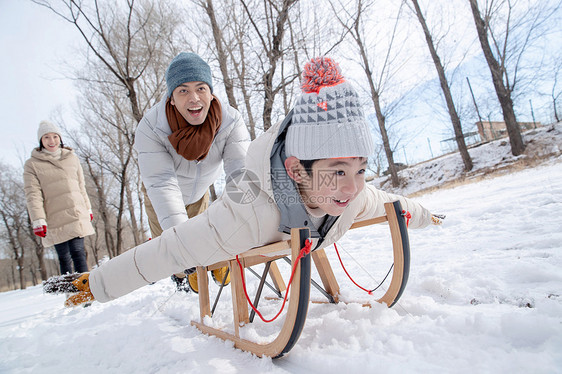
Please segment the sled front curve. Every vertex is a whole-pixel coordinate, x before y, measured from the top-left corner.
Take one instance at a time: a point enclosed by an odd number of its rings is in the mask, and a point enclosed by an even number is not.
[[[249,322],[248,309],[242,283],[242,275],[236,259],[228,262],[232,273],[231,278],[232,298],[234,317],[234,334],[212,327],[204,325],[203,320],[206,315],[210,315],[210,311],[203,304],[209,305],[208,285],[199,288],[201,322],[192,321],[191,323],[204,333],[218,337],[224,340],[229,340],[233,342],[235,347],[252,353],[260,357],[267,356],[274,358],[279,357],[290,351],[299,338],[305,322],[309,304],[311,276],[311,257],[308,253],[296,263],[295,275],[292,280],[290,294],[288,301],[288,308],[284,322],[279,334],[272,342],[261,344],[240,338],[239,327]],[[239,260],[244,268],[255,264],[264,262],[263,255],[267,253],[280,252],[290,249],[291,258],[293,265],[310,235],[308,228],[291,230],[291,240],[253,249],[240,255]],[[287,253],[276,255],[268,260],[284,257]],[[207,279],[206,275],[197,279]],[[202,273],[207,269],[201,268]]]

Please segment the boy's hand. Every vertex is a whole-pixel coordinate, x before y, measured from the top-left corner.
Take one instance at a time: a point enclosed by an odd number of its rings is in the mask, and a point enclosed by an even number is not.
[[[445,215],[437,214],[432,214],[431,216],[432,224],[435,225],[442,225],[444,220],[446,216]]]

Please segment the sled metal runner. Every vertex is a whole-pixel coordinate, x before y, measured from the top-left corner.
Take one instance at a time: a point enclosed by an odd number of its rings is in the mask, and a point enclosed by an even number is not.
[[[200,321],[194,321],[190,323],[206,334],[234,342],[235,347],[252,353],[260,357],[267,356],[274,358],[280,357],[289,352],[296,343],[304,327],[310,299],[312,258],[330,302],[339,303],[339,286],[324,250],[318,249],[303,257],[295,264],[300,252],[309,236],[309,229],[291,229],[291,239],[248,250],[237,257],[244,269],[254,265],[265,263],[266,267],[254,305],[258,303],[265,276],[269,274],[277,291],[282,292],[287,288],[275,261],[289,255],[291,256],[291,265],[296,267],[294,276],[291,283],[285,320],[278,335],[273,341],[263,344],[240,338],[240,329],[250,322],[249,308],[244,291],[242,274],[236,259],[218,263],[210,266],[197,268],[199,284]],[[392,279],[386,293],[377,301],[392,307],[402,295],[408,280],[410,261],[410,253],[407,229],[399,201],[385,203],[386,215],[354,223],[351,229],[387,222],[390,229],[394,259]],[[212,316],[210,305],[208,281],[205,272],[229,265],[231,277],[232,307],[234,323],[234,334],[204,324],[204,318]]]

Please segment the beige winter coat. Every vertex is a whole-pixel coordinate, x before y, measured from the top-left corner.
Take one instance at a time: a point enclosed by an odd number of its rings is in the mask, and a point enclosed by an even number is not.
[[[92,271],[89,278],[91,291],[97,301],[106,302],[128,293],[140,287],[167,277],[184,269],[200,265],[209,265],[220,261],[234,258],[238,254],[255,247],[290,238],[287,234],[278,231],[280,220],[280,213],[273,197],[269,156],[279,129],[278,123],[251,143],[246,159],[246,169],[257,176],[259,181],[239,181],[236,187],[226,185],[226,192],[203,213],[185,222],[164,231],[161,236],[128,251]],[[412,215],[409,228],[422,228],[431,223],[431,215],[429,211],[411,200],[377,190],[369,184],[348,207],[327,233],[323,246],[327,247],[342,237],[354,221],[384,215],[384,202],[400,199],[403,208],[409,211]],[[243,204],[235,201],[245,200]],[[258,192],[256,197],[251,191]],[[313,249],[317,240],[313,240]]]
[[[32,222],[41,219],[47,221],[47,235],[42,240],[43,247],[47,247],[64,242],[77,237],[84,237],[95,233],[90,218],[91,205],[85,187],[83,171],[78,158],[70,148],[63,148],[58,159],[44,152],[34,149],[30,158],[26,162],[24,168],[24,185],[28,211]]]

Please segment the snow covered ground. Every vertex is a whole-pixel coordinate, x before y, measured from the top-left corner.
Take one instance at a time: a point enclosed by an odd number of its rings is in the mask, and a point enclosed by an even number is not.
[[[0,294],[0,373],[379,373],[562,373],[562,160],[560,156],[544,165],[420,196],[415,198],[434,212],[448,215],[443,226],[410,231],[412,258],[408,287],[398,304],[393,309],[374,303],[371,309],[356,303],[332,305],[311,304],[301,339],[287,356],[276,360],[260,358],[233,348],[231,343],[203,335],[189,323],[198,317],[197,295],[176,293],[169,278],[112,302],[69,310],[62,307],[64,296],[43,295],[40,286]],[[339,243],[340,254],[348,270],[359,284],[371,288],[382,279],[390,264],[390,245],[385,226],[350,231]],[[341,287],[342,300],[362,302],[375,299],[359,289],[346,278],[332,248],[326,249]],[[244,328],[244,335],[263,340],[275,332],[280,322],[267,325],[261,321]],[[267,300],[259,308],[266,317],[272,317],[280,307],[279,301]],[[232,330],[229,314],[218,310],[216,323]],[[230,305],[231,295],[228,289],[219,303]],[[249,290],[255,289],[257,282],[248,276]],[[321,300],[322,296],[314,289],[311,298]]]

